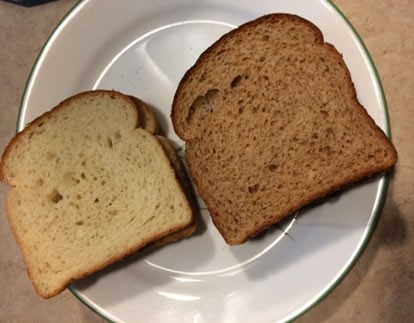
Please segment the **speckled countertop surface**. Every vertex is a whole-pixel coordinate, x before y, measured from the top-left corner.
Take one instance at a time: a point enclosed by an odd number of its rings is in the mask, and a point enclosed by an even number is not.
[[[414,35],[414,1],[408,0],[391,1],[359,0],[335,0],[337,5],[349,19],[362,37],[374,60],[383,83],[388,103],[393,139],[399,154],[399,161],[391,177],[386,203],[376,229],[366,249],[350,272],[328,297],[298,320],[302,322],[414,322],[414,142]],[[77,1],[71,0],[61,0],[32,8],[20,7],[0,1],[0,151],[2,151],[14,134],[21,95],[32,66],[42,46],[54,27]],[[0,322],[103,322],[104,320],[85,307],[68,290],[50,300],[44,300],[36,295],[27,276],[21,255],[6,219],[5,200],[6,186],[0,185]]]

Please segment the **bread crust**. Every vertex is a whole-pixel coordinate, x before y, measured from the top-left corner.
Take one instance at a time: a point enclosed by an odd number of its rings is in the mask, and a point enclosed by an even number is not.
[[[213,222],[227,243],[231,245],[240,245],[277,222],[286,216],[315,201],[332,194],[361,180],[392,168],[398,158],[395,148],[383,132],[369,115],[363,106],[359,103],[354,85],[349,71],[341,55],[334,46],[324,41],[321,31],[312,23],[297,16],[285,14],[270,14],[242,25],[238,28],[231,31],[223,36],[203,53],[196,62],[184,75],[176,91],[172,105],[171,118],[176,132],[180,138],[186,141],[186,151],[185,158],[191,175],[200,195],[205,202],[210,212]],[[192,80],[193,76],[217,55],[227,41],[254,30],[255,26],[282,19],[299,22],[314,31],[315,37],[314,42],[316,46],[323,46],[325,50],[335,57],[336,61],[346,75],[346,82],[350,91],[348,95],[355,113],[365,120],[365,125],[372,129],[379,146],[384,147],[388,155],[382,162],[346,176],[339,180],[335,179],[331,184],[319,187],[299,201],[282,207],[275,211],[271,218],[265,219],[255,226],[246,230],[236,238],[231,235],[227,229],[225,215],[222,208],[214,203],[214,193],[202,186],[198,174],[200,157],[195,157],[195,149],[201,154],[196,145],[201,142],[202,131],[194,132],[190,124],[186,129],[183,115],[188,114],[189,106],[185,106],[182,102],[183,93],[191,90],[196,82]],[[218,128],[212,131],[220,131]]]
[[[129,98],[133,100],[138,111],[140,127],[141,127],[146,130],[155,135],[157,135],[159,131],[159,129],[158,124],[155,116],[151,108],[138,98],[130,95]]]

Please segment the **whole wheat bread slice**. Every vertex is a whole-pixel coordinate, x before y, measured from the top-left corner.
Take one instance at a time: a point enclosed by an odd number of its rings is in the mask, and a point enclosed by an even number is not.
[[[245,24],[223,36],[202,54],[194,65],[186,72],[179,85],[174,98],[171,115],[175,131],[186,143],[185,159],[194,182],[209,210],[214,223],[226,241],[232,245],[241,244],[294,211],[312,202],[364,178],[391,168],[398,161],[395,148],[357,100],[356,92],[349,72],[341,55],[333,46],[325,42],[319,29],[307,20],[289,14],[271,14]]]
[[[163,147],[155,136],[146,130],[137,128],[140,122],[137,109],[133,101],[123,94],[112,91],[92,91],[79,94],[64,101],[55,108],[36,119],[13,139],[2,156],[0,167],[0,179],[11,186],[7,199],[8,218],[23,254],[30,277],[38,294],[46,298],[54,296],[75,280],[85,277],[98,270],[133,253],[142,248],[173,233],[186,229],[194,222],[191,206]]]

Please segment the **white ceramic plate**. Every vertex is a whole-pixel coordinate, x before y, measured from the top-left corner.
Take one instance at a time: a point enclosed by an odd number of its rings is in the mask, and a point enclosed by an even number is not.
[[[323,299],[345,274],[359,255],[372,232],[379,215],[386,189],[386,178],[377,178],[349,190],[316,206],[300,211],[299,216],[290,218],[264,235],[241,246],[230,247],[225,244],[212,224],[207,212],[203,210],[203,225],[194,237],[132,258],[80,282],[73,284],[70,290],[85,303],[108,320],[134,322],[258,322],[283,321],[296,317]],[[380,82],[368,53],[351,25],[331,2],[320,0],[264,0],[260,1],[242,0],[178,0],[124,1],[94,0],[80,2],[60,23],[44,47],[32,71],[22,101],[18,130],[34,118],[66,97],[86,89],[99,88],[114,89],[138,96],[153,106],[164,131],[177,146],[182,143],[174,133],[169,117],[172,98],[179,80],[203,50],[224,33],[238,25],[267,13],[276,12],[295,13],[315,23],[322,31],[326,40],[334,44],[343,55],[349,68],[361,102],[380,127],[389,133],[386,105]]]

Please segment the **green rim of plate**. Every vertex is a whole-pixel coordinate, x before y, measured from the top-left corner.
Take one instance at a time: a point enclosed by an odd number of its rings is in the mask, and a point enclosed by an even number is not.
[[[368,243],[376,227],[383,209],[389,182],[389,175],[385,173],[382,178],[379,184],[379,196],[374,207],[373,214],[370,219],[365,233],[361,238],[360,243],[357,247],[352,259],[345,266],[332,283],[313,299],[283,319],[286,323],[293,321],[312,309],[326,298],[330,292],[335,289],[348,273],[357,261]],[[380,91],[381,99],[383,106],[383,110],[385,118],[385,132],[390,139],[391,137],[391,128],[387,102],[381,80],[372,57],[358,32],[342,11],[334,4],[333,0],[325,0],[339,15],[346,23],[358,41],[365,55],[369,62],[370,67],[375,77],[375,81]],[[64,23],[72,14],[79,5],[88,0],[79,0],[64,16],[60,22],[55,27],[42,47],[32,67],[21,98],[20,103],[16,126],[16,133],[23,129],[21,122],[23,110],[23,104],[27,94],[27,90],[32,81],[34,71],[44,53],[47,46],[50,42],[54,34],[62,27]],[[114,322],[107,317],[101,310],[86,300],[75,290],[70,285],[69,289],[76,298],[87,307],[101,317],[109,322]]]

